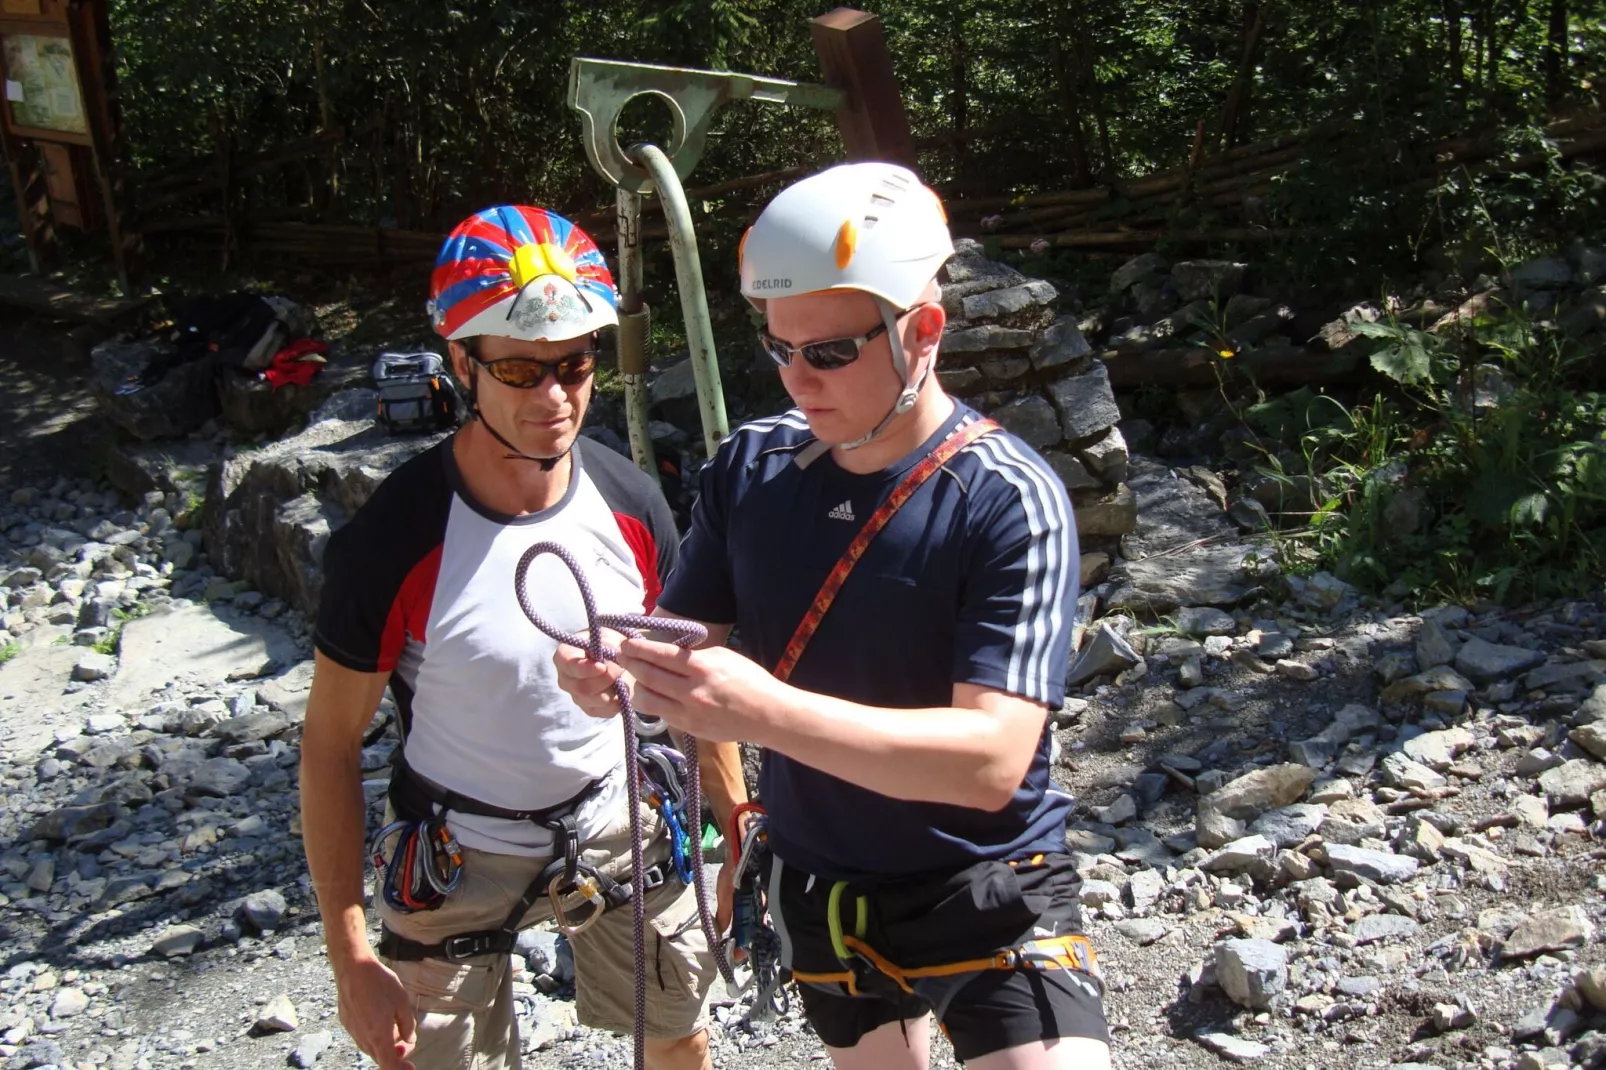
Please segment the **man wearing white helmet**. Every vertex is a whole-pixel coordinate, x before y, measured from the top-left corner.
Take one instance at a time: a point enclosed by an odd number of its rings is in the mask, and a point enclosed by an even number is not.
[[[647,1064],[655,1070],[698,1070],[709,1065],[704,1007],[712,965],[682,861],[656,812],[645,812],[647,888],[632,889],[624,740],[616,726],[588,718],[555,686],[553,641],[526,620],[514,591],[515,565],[536,541],[558,542],[583,563],[599,608],[608,614],[649,611],[674,561],[678,537],[662,494],[629,460],[578,435],[593,391],[598,331],[617,323],[613,283],[601,253],[581,229],[539,207],[501,206],[471,216],[449,235],[433,272],[430,303],[433,325],[447,342],[456,376],[468,385],[474,421],[392,473],[327,543],[312,685],[302,746],[303,833],[346,1030],[384,1070],[504,1070],[521,1064],[509,959],[520,932],[563,911],[572,935],[580,1021],[625,1033],[633,1026],[632,895],[645,895],[648,924]],[[390,781],[388,823],[372,845],[382,939],[370,945],[364,910],[363,735],[387,685],[399,712],[405,744]],[[556,556],[535,559],[528,581],[543,615],[571,632],[586,630],[586,613],[573,578]],[[704,749],[705,784],[717,813],[727,813],[740,759],[727,747]]]
[[[1051,785],[1047,712],[1063,702],[1079,566],[1072,511],[1063,486],[1030,447],[945,394],[933,372],[945,323],[936,274],[954,250],[939,199],[908,170],[887,163],[842,164],[782,191],[742,240],[741,291],[767,318],[760,337],[797,409],[738,428],[705,469],[691,529],[658,611],[706,623],[712,644],[695,652],[631,639],[619,668],[594,663],[572,647],[558,650],[559,683],[594,717],[615,713],[611,677],[625,673],[638,708],[704,740],[747,740],[765,748],[759,787],[768,818],[770,912],[809,1018],[840,1070],[918,1070],[928,1064],[928,1013],[935,1013],[962,1061],[983,1069],[1108,1067],[1109,1051],[1095,957],[1080,929],[1079,880],[1063,847],[1070,799]],[[722,644],[735,628],[751,661]]]

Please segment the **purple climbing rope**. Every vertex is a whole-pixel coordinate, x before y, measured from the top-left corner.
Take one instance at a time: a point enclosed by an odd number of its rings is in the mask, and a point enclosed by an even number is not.
[[[602,643],[601,632],[606,628],[634,638],[653,632],[670,635],[677,646],[692,647],[706,639],[706,630],[696,622],[631,614],[599,614],[592,590],[580,566],[568,549],[554,542],[540,542],[529,547],[515,567],[515,592],[521,609],[536,628],[557,642],[586,650],[593,661],[617,662],[619,651]],[[625,738],[628,801],[631,838],[631,869],[634,969],[634,1063],[636,1070],[645,1070],[645,1046],[646,987],[644,849],[640,806],[638,717],[631,704],[629,689],[621,679],[615,683]],[[588,635],[571,634],[549,623],[532,604],[527,593],[527,573],[535,558],[550,553],[563,561],[573,575],[581,595],[588,622]],[[694,883],[700,923],[719,972],[734,992],[736,986],[733,972],[725,956],[707,896],[702,847],[700,771],[696,739],[683,737],[688,781],[686,788]]]

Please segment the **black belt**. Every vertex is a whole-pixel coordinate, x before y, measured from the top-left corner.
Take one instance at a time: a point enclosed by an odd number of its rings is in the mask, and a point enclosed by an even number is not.
[[[572,797],[555,805],[535,810],[517,810],[495,806],[439,786],[425,779],[409,766],[403,753],[398,759],[390,782],[389,799],[397,816],[411,820],[419,820],[431,813],[431,807],[472,815],[515,821],[528,821],[544,828],[550,820],[570,814],[598,787],[599,781],[591,781]]]
[[[455,963],[482,956],[512,953],[516,948],[518,933],[517,924],[562,864],[561,860],[553,860],[531,884],[503,928],[458,934],[433,944],[427,944],[401,936],[384,926],[377,950],[382,957],[394,961],[416,961],[428,959],[441,959]],[[632,883],[613,881],[583,863],[579,867],[602,882],[602,893],[609,909],[628,903],[633,895]],[[656,863],[644,872],[644,881],[647,892],[658,888],[673,876],[673,869]]]

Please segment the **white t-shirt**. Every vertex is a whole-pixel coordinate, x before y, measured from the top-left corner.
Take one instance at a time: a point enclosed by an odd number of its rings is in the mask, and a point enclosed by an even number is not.
[[[651,481],[624,458],[584,438],[576,446],[570,486],[560,503],[539,513],[510,518],[475,502],[462,484],[448,440],[394,472],[328,544],[316,640],[321,653],[357,672],[389,672],[406,735],[406,760],[415,772],[440,786],[496,807],[537,810],[559,804],[596,785],[576,814],[582,838],[594,835],[625,807],[624,744],[620,721],[589,718],[558,687],[552,660],[558,642],[534,627],[519,606],[514,585],[518,561],[533,544],[550,541],[568,549],[584,570],[600,613],[648,612],[675,557],[677,539],[667,505]],[[530,564],[526,587],[531,603],[548,622],[571,633],[584,633],[587,619],[579,588],[564,562],[546,553]],[[546,854],[551,834],[536,825],[452,812],[448,823],[464,846],[501,853]]]

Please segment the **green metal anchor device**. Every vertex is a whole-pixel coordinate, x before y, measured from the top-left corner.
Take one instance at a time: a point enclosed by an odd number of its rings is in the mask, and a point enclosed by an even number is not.
[[[616,187],[619,306],[618,355],[624,387],[630,446],[635,462],[656,480],[658,472],[648,425],[649,309],[642,296],[641,214],[644,195],[654,194],[660,199],[666,219],[697,392],[706,454],[711,457],[729,430],[695,231],[683,184],[701,158],[712,122],[721,108],[734,100],[753,100],[830,110],[841,109],[847,96],[842,89],[752,75],[678,68],[577,57],[571,65],[567,100],[581,115],[586,153],[594,169]],[[642,95],[656,96],[667,104],[674,122],[668,150],[647,142],[622,147],[618,140],[618,119],[628,102]]]

